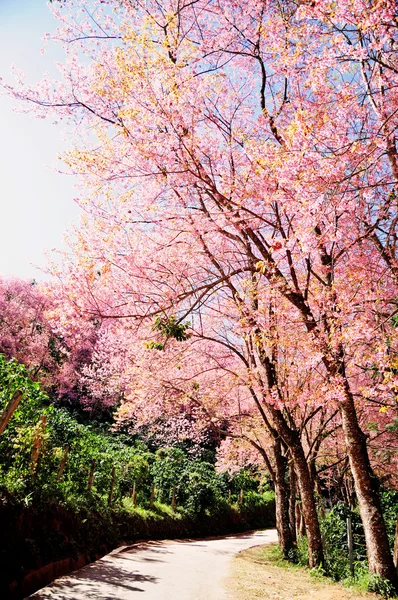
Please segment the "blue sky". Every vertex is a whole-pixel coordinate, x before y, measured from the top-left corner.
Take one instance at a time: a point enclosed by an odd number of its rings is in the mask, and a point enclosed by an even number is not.
[[[66,124],[53,125],[51,120],[35,119],[29,115],[13,112],[14,102],[8,98],[0,96],[0,173],[1,177],[0,214],[0,275],[42,279],[46,276],[35,265],[44,266],[46,261],[42,251],[63,247],[63,235],[69,224],[78,220],[79,209],[72,199],[78,194],[74,187],[74,178],[54,172],[54,168],[63,166],[57,158],[68,146]],[[26,73],[28,81],[37,81],[45,71],[56,74],[54,61],[62,59],[62,50],[49,45],[44,56],[40,53],[43,43],[41,37],[48,31],[53,31],[56,24],[44,0],[0,0],[0,76],[6,81],[12,81],[10,66],[14,64]]]

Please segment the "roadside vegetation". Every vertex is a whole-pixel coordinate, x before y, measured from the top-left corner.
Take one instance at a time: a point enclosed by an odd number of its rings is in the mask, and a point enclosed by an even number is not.
[[[376,596],[360,586],[344,587],[318,574],[317,570],[309,570],[285,560],[278,547],[274,545],[258,546],[242,552],[235,557],[229,574],[228,587],[231,600],[307,600],[312,598],[318,600],[375,600]]]
[[[319,517],[324,544],[325,562],[322,567],[308,569],[308,542],[305,536],[299,536],[295,556],[287,559],[283,555],[279,546],[271,545],[253,548],[242,552],[235,558],[231,573],[230,589],[232,596],[243,600],[261,599],[296,600],[306,600],[311,597],[321,600],[356,600],[362,598],[375,598],[375,594],[387,599],[395,597],[393,588],[384,580],[373,574],[369,573],[363,528],[357,508],[352,510],[342,503],[338,503],[330,510]],[[396,522],[396,509],[398,502],[398,494],[394,492],[382,491],[383,512],[391,545],[393,547]],[[351,518],[353,537],[353,561],[351,569],[348,550],[347,528],[347,518]]]
[[[131,543],[138,539],[149,539],[214,535],[273,525],[273,491],[265,491],[259,473],[239,472],[233,477],[215,470],[215,451],[204,450],[206,460],[201,458],[199,447],[194,458],[178,447],[151,449],[137,436],[130,436],[112,431],[109,423],[87,421],[83,416],[52,405],[38,383],[32,381],[23,365],[0,356],[0,411],[4,410],[15,390],[22,390],[22,399],[0,439],[0,522],[2,534],[0,548],[0,587],[2,597],[21,598],[27,590],[23,583],[26,576],[47,564],[69,558],[90,561],[123,543]]]

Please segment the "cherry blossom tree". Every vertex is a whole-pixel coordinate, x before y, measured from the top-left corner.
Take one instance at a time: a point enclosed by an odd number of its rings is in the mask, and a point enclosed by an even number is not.
[[[88,194],[79,200],[88,213],[82,228],[76,235],[73,260],[65,259],[63,276],[82,312],[103,319],[130,319],[137,324],[157,317],[166,334],[190,317],[192,328],[202,339],[215,338],[220,346],[237,337],[241,340],[256,396],[254,401],[291,452],[305,509],[311,565],[322,563],[322,552],[309,472],[296,427],[287,421],[283,410],[288,400],[278,368],[279,340],[273,340],[273,320],[268,318],[271,301],[272,314],[283,313],[291,322],[284,324],[293,339],[305,340],[305,364],[317,364],[325,383],[318,390],[318,405],[328,404],[338,410],[366,538],[370,570],[396,584],[396,576],[381,511],[377,480],[371,467],[366,437],[360,425],[360,404],[373,388],[372,365],[376,359],[387,404],[396,396],[390,361],[395,360],[393,318],[396,304],[396,215],[397,155],[395,132],[397,124],[396,6],[392,0],[381,3],[339,0],[332,6],[324,0],[314,3],[212,2],[107,2],[72,0],[67,5],[53,9],[63,24],[54,37],[65,45],[69,57],[61,68],[62,82],[43,81],[39,88],[16,88],[9,91],[43,115],[52,113],[75,120],[81,133],[66,160],[72,170],[80,174],[87,184]],[[231,332],[228,311],[235,315]]]
[[[108,408],[113,408],[120,400],[126,384],[123,380],[123,374],[126,370],[124,362],[126,354],[122,336],[118,335],[117,328],[111,323],[106,323],[101,329],[101,323],[91,318],[87,319],[76,311],[71,301],[65,302],[56,284],[39,284],[35,282],[2,278],[0,282],[0,351],[8,360],[13,358],[26,365],[33,380],[39,380],[55,401],[83,408],[93,413],[104,412]]]
[[[55,370],[62,354],[62,345],[56,337],[49,324],[46,314],[50,306],[50,300],[35,282],[1,278],[0,283],[0,352],[5,355],[7,359],[15,358],[27,366],[33,378],[42,377],[47,380]]]

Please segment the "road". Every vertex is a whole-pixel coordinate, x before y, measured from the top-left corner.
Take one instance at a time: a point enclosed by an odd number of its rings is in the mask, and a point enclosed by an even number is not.
[[[139,598],[146,600],[227,600],[228,596],[224,586],[232,557],[240,551],[254,546],[277,541],[276,530],[265,530],[260,532],[207,540],[192,540],[147,542],[119,548],[101,559],[81,569],[61,578],[29,597],[35,600],[133,600]]]

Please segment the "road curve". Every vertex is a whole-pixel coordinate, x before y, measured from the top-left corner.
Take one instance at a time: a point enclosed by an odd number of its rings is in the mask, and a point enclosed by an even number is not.
[[[140,598],[144,600],[227,600],[228,596],[224,586],[232,556],[243,550],[253,546],[277,541],[276,530],[265,530],[259,532],[206,540],[192,540],[147,542],[119,548],[101,559],[81,569],[61,578],[29,597],[35,600],[134,600]]]

